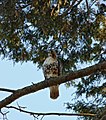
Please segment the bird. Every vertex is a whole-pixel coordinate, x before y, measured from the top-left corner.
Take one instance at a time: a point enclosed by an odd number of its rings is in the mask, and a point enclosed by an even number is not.
[[[61,75],[62,73],[62,68],[59,61],[57,57],[57,55],[55,51],[56,50],[51,50],[48,52],[48,56],[45,60],[43,64],[43,73],[46,80],[50,78],[57,77]],[[50,91],[50,98],[53,99],[57,99],[59,96],[59,85],[54,85],[49,87]]]

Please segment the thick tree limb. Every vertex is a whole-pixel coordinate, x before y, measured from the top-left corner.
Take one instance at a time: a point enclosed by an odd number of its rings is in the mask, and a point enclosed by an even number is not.
[[[17,107],[12,106],[8,106],[5,108],[11,108],[19,111],[27,114],[41,116],[41,115],[46,116],[88,116],[95,117],[96,114],[86,113],[78,113],[80,114],[76,113],[38,113],[25,110]]]
[[[15,92],[6,98],[1,101],[0,102],[0,108],[2,108],[11,103],[17,99],[25,95],[36,92],[43,89],[57,84],[61,84],[66,82],[72,80],[86,76],[87,76],[98,71],[105,70],[106,68],[106,61],[103,62],[89,67],[73,72],[72,72],[64,76],[61,76],[57,78],[52,78],[48,80],[44,80],[36,84],[31,85],[23,88],[21,89],[16,90]]]

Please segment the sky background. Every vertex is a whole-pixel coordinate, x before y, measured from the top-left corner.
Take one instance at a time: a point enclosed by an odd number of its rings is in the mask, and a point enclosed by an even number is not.
[[[12,61],[6,60],[1,60],[0,58],[0,88],[18,89],[32,84],[32,82],[35,83],[37,83],[43,80],[44,80],[42,69],[39,70],[36,65],[31,62],[23,63],[24,64],[18,63],[17,63],[14,65]],[[20,106],[27,107],[25,110],[36,112],[57,112],[72,113],[71,111],[67,110],[66,109],[64,103],[69,102],[71,102],[70,101],[72,97],[71,95],[74,91],[74,89],[70,87],[71,88],[66,88],[64,84],[60,85],[60,95],[58,99],[54,100],[50,99],[49,94],[49,90],[48,88],[38,91],[35,93],[28,95],[24,96],[10,104],[17,107],[17,102]],[[13,109],[8,109],[9,113],[7,114],[8,120],[34,120],[34,118],[28,114],[23,113],[15,110]],[[46,116],[42,119],[45,120],[76,120],[76,117],[56,116]],[[11,93],[5,93],[7,92],[0,91],[0,100],[1,100],[8,96]],[[0,115],[0,120],[2,117],[0,113]],[[5,109],[2,111],[6,111]]]
[[[31,62],[23,63],[24,64],[18,63],[17,62],[14,66],[13,63],[14,62],[7,60],[1,60],[0,58],[0,88],[18,89],[32,84],[32,82],[35,83],[37,83],[45,79],[44,78],[41,68],[40,70],[39,70],[36,65]],[[10,104],[10,105],[17,106],[17,102],[20,106],[27,107],[25,110],[36,112],[56,112],[73,113],[70,111],[65,109],[64,103],[68,102],[72,102],[71,100],[72,96],[71,96],[74,91],[74,89],[70,87],[70,88],[67,89],[63,83],[61,86],[60,84],[60,95],[58,99],[54,100],[50,99],[49,94],[49,90],[48,88],[29,95],[24,96]],[[8,120],[34,120],[34,118],[28,114],[27,114],[20,112],[17,111],[13,109],[9,109],[9,113],[7,114]],[[76,117],[70,116],[72,117],[60,116],[46,116],[42,119],[45,120],[76,120]],[[1,100],[8,96],[11,93],[5,93],[7,92],[0,91],[0,100]],[[99,0],[100,3],[103,3],[103,0]],[[2,119],[1,113],[0,115],[0,119]],[[5,110],[6,109],[2,110],[5,111]],[[105,1],[104,3],[106,4]]]

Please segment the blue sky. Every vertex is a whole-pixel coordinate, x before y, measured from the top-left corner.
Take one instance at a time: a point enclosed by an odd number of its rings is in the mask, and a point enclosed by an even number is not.
[[[0,88],[6,88],[15,89],[22,88],[33,83],[36,83],[41,81],[44,80],[44,76],[43,75],[42,70],[38,70],[38,69],[34,63],[29,62],[21,64],[22,63],[16,63],[15,66],[14,66],[12,61],[5,60],[1,60],[0,58]],[[67,111],[65,108],[64,103],[69,102],[72,97],[71,94],[72,94],[74,90],[73,88],[69,88],[67,89],[64,84],[60,85],[60,97],[56,100],[51,100],[49,97],[49,90],[48,88],[26,96],[22,97],[14,102],[10,105],[17,106],[17,101],[20,106],[22,106],[27,107],[26,111],[27,110],[35,112],[58,112],[71,113],[71,111]],[[19,112],[13,109],[9,110],[10,112],[7,114],[8,120],[34,120],[32,116],[22,113]],[[76,120],[76,117],[56,116],[46,116],[42,119],[45,120]],[[0,100],[1,100],[8,96],[11,93],[8,93],[0,91]],[[104,1],[102,0],[98,1],[101,3]],[[0,115],[0,120],[2,117],[0,113]],[[5,111],[4,109],[3,111]]]
[[[41,68],[40,71],[36,66],[36,65],[31,62],[23,63],[24,64],[18,63],[17,62],[14,66],[13,63],[14,62],[7,60],[1,60],[0,58],[0,88],[4,88],[15,89],[22,88],[33,83],[36,83],[41,81],[45,79],[44,78]],[[64,103],[69,102],[72,97],[71,95],[74,89],[73,88],[69,88],[67,89],[63,83],[61,86],[60,84],[60,96],[57,100],[53,100],[49,98],[49,89],[47,88],[32,94],[24,96],[17,100],[12,103],[11,105],[17,106],[17,102],[20,106],[28,107],[24,110],[27,110],[35,112],[61,112],[68,113],[72,111],[66,110]],[[18,111],[11,109],[11,110],[9,109],[10,112],[7,114],[8,120],[33,120],[33,117],[27,114],[18,112]],[[56,116],[46,116],[42,119],[45,120],[66,120],[76,120],[76,117]],[[10,94],[11,93],[8,93],[0,91],[0,98],[1,100]],[[1,118],[2,118],[1,114],[0,117]],[[5,111],[4,109],[3,111]]]

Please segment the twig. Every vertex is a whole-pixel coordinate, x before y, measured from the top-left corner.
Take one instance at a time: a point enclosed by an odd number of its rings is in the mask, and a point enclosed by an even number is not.
[[[0,114],[2,115],[2,119],[4,120],[8,120],[7,117],[7,113],[8,115],[9,111],[5,112],[2,112],[0,109]]]
[[[10,106],[6,106],[6,108],[10,109],[14,109],[24,113],[29,114],[33,116],[37,115],[37,116],[41,116],[42,114],[42,117],[47,116],[88,116],[95,117],[96,114],[86,113],[78,113],[80,114],[76,113],[39,113],[28,111],[23,109],[17,108],[19,107]],[[39,117],[37,117],[37,118],[38,118]]]
[[[44,116],[45,115],[43,115],[40,120],[43,120]]]
[[[26,107],[20,106],[17,101],[17,105],[20,110],[23,109],[27,108]]]
[[[63,16],[62,17],[66,15],[67,15],[69,10],[72,9],[73,6],[77,0],[74,0],[67,10],[65,12],[64,11],[62,15],[59,16]]]
[[[89,7],[88,2],[89,1],[85,0],[86,1],[87,11],[89,14]]]
[[[0,91],[11,92],[13,93],[17,90],[13,90],[4,88],[0,88]]]
[[[90,6],[91,7],[98,1],[96,0],[94,0]]]
[[[75,5],[73,4],[75,4],[77,0],[74,0],[67,10],[65,12],[64,11],[62,15],[59,16],[64,17],[65,16],[70,13],[68,13],[69,11],[70,10],[75,7],[76,7],[80,4],[82,0],[79,0],[77,4]]]

